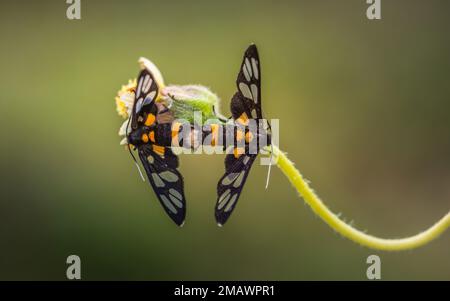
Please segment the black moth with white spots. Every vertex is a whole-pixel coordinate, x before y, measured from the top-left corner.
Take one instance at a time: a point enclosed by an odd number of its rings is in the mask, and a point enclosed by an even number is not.
[[[252,119],[256,120],[256,123],[259,127],[259,120],[262,119],[261,100],[261,74],[259,57],[257,49],[255,45],[250,45],[246,51],[241,66],[236,82],[238,90],[233,97],[231,103],[231,112],[237,126],[245,126],[242,122],[243,120]],[[221,226],[228,220],[236,205],[257,154],[249,154],[247,147],[243,154],[236,156],[236,154],[227,154],[225,160],[225,173],[220,179],[217,186],[217,200],[215,210],[215,215],[218,225]],[[267,145],[270,145],[270,134],[267,133]]]
[[[132,112],[131,121],[132,132],[128,136],[128,142],[132,144],[137,148],[139,156],[150,183],[164,209],[169,216],[177,225],[182,226],[184,222],[186,213],[186,203],[185,199],[183,178],[177,169],[179,164],[177,156],[173,154],[170,148],[148,143],[142,143],[142,134],[148,137],[148,133],[158,126],[158,114],[162,115],[155,102],[159,92],[159,88],[153,76],[145,67],[140,73],[137,82],[137,87],[135,93],[135,100]],[[165,120],[169,123],[173,120]]]

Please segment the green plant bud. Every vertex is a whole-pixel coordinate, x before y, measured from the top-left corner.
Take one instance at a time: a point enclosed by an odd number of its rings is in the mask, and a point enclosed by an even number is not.
[[[161,101],[163,101],[174,114],[176,119],[183,119],[188,121],[191,123],[195,122],[199,123],[198,118],[201,118],[201,122],[204,123],[208,120],[212,119],[216,120],[221,117],[218,111],[219,100],[218,96],[205,87],[200,85],[170,85],[163,88]],[[194,116],[194,112],[198,112],[197,115]]]

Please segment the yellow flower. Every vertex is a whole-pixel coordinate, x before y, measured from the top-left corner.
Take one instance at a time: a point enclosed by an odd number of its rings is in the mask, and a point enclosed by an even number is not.
[[[128,84],[122,86],[117,95],[115,99],[116,101],[116,109],[119,115],[125,119],[126,119],[130,116],[134,101],[135,94],[135,90],[137,85],[136,79],[132,80],[129,80]]]

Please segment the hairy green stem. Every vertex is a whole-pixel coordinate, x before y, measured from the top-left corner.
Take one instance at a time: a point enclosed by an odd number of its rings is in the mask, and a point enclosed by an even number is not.
[[[277,160],[277,165],[286,176],[299,193],[316,214],[332,228],[343,236],[363,246],[378,250],[395,251],[413,249],[424,245],[436,238],[446,230],[450,225],[450,212],[432,226],[426,230],[413,236],[399,239],[384,239],[373,236],[356,229],[343,221],[336,215],[324,204],[305,180],[298,170],[294,167],[294,163],[289,160],[284,153],[275,146],[273,146],[273,154]]]

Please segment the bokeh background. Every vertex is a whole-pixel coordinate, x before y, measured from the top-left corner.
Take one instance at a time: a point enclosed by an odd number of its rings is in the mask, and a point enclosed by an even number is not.
[[[178,229],[164,213],[148,184],[142,182],[127,152],[119,145],[118,128],[122,121],[115,112],[114,97],[120,86],[138,74],[137,58],[145,55],[158,65],[168,83],[184,84],[199,83],[211,87],[222,99],[221,109],[227,116],[243,51],[253,41],[259,48],[263,75],[263,108],[266,118],[280,118],[280,144],[330,208],[359,228],[382,237],[400,237],[414,234],[430,226],[450,210],[450,34],[450,1],[382,1],[382,21],[368,21],[365,15],[366,1],[116,1],[82,0],[82,21],[66,20],[66,2],[61,1],[0,1],[0,69],[2,146],[1,150],[0,257],[0,280],[65,280],[67,255],[74,254],[81,256],[83,279],[88,280],[365,280],[367,255],[378,254],[382,262],[382,279],[450,280],[450,238],[448,233],[424,247],[412,251],[393,253],[369,250],[339,236],[311,212],[278,169],[274,168],[269,189],[264,191],[266,168],[255,164],[234,214],[224,228],[217,228],[214,218],[216,180],[223,174],[223,155],[181,157],[181,170],[185,177],[188,212],[185,228]]]

